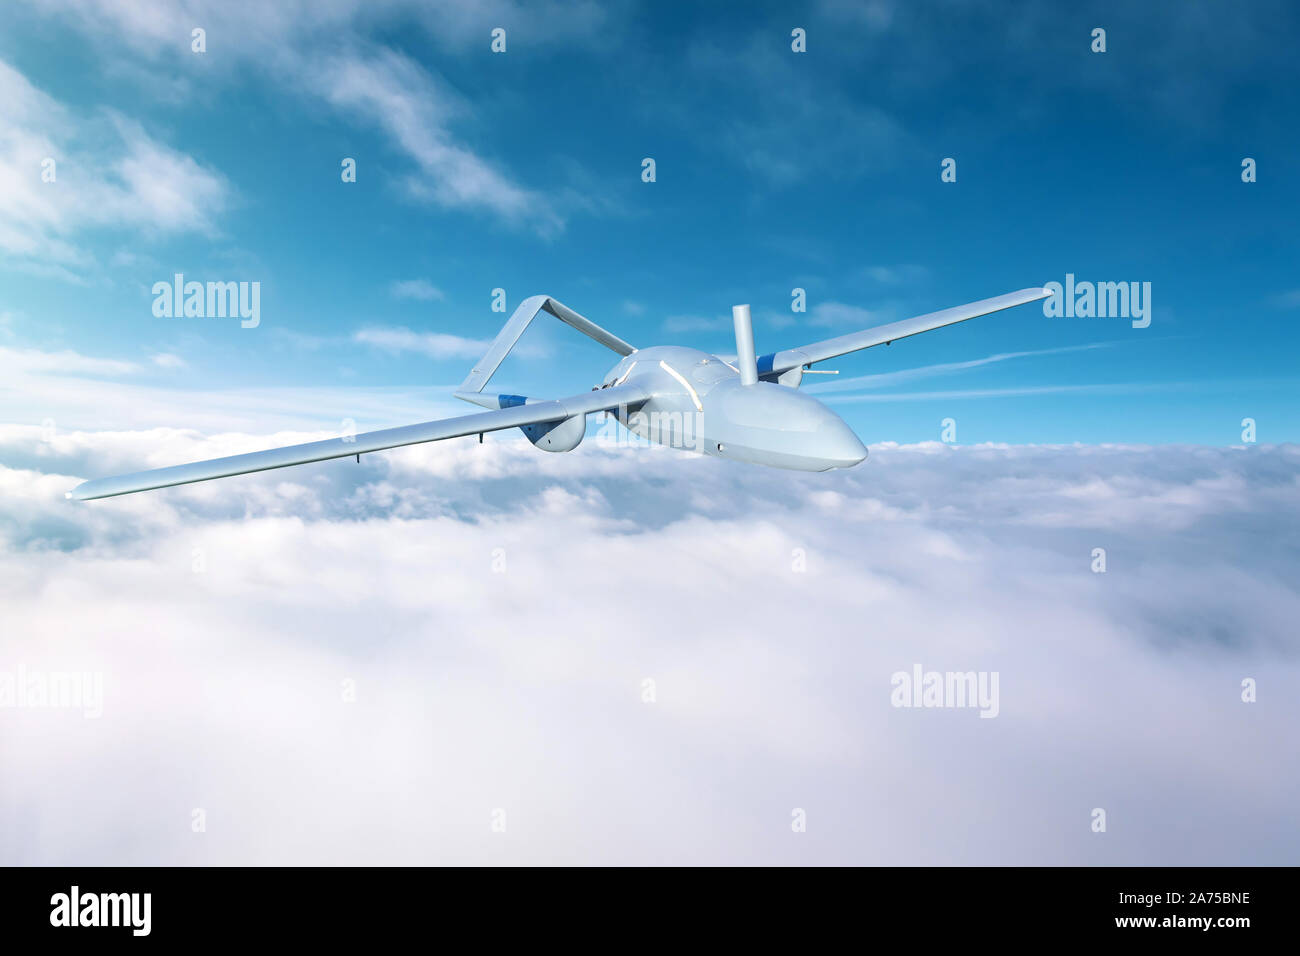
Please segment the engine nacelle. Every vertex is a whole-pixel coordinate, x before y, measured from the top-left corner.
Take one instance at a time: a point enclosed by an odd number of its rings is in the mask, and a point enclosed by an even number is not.
[[[548,452],[568,452],[576,448],[582,442],[586,429],[586,414],[581,414],[555,422],[548,422],[522,426],[519,430],[537,447]]]

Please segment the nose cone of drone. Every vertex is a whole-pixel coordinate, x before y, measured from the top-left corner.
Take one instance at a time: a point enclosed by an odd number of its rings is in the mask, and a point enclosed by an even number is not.
[[[867,457],[868,451],[859,438],[845,422],[837,416],[831,415],[818,431],[817,440],[817,455],[835,468],[847,468],[858,464]]]
[[[846,423],[831,410],[811,396],[782,385],[763,382],[744,387],[737,378],[718,387],[709,394],[708,429],[717,444],[717,452],[725,457],[782,468],[809,471],[822,471],[855,466],[867,456],[867,450]]]

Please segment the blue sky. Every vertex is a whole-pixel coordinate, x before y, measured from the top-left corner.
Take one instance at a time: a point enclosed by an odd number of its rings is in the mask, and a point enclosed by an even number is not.
[[[149,396],[132,424],[185,425],[163,394],[297,386],[350,392],[457,384],[507,316],[490,311],[492,289],[505,288],[509,306],[545,291],[640,346],[678,342],[727,353],[731,304],[753,304],[760,353],[1073,275],[1081,280],[1151,282],[1155,318],[1144,330],[1118,318],[1049,318],[1030,306],[831,362],[846,381],[822,393],[867,442],[932,440],[952,417],[959,441],[1238,444],[1243,417],[1257,419],[1261,443],[1297,439],[1296,318],[1300,318],[1295,47],[1297,15],[1285,4],[1030,5],[1008,21],[974,4],[835,3],[679,9],[667,4],[483,5],[381,4],[31,3],[9,6],[0,35],[0,344],[16,363],[62,361],[70,373],[129,380]],[[493,383],[532,394],[573,394],[594,384],[614,358],[565,327],[538,325]],[[178,271],[192,279],[261,282],[261,323],[153,316],[151,286]],[[15,401],[5,420],[40,422],[40,403]],[[402,424],[367,405],[361,425]],[[358,182],[340,182],[341,158],[357,159]],[[40,182],[41,157],[57,159],[57,182]],[[808,313],[789,311],[794,287],[807,289]],[[1090,52],[1092,28],[1107,29],[1107,53]],[[942,158],[957,159],[957,183],[940,182]],[[206,53],[190,51],[191,28],[206,28]],[[1258,182],[1241,182],[1242,158],[1258,161]],[[492,28],[506,29],[506,53],[490,52]],[[793,28],[807,30],[807,53],[790,51]],[[655,158],[657,182],[641,182],[642,158]]]

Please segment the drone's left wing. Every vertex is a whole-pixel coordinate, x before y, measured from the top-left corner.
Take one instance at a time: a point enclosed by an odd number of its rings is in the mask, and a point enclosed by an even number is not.
[[[73,489],[67,496],[79,500],[95,499],[378,451],[400,446],[434,441],[529,425],[563,420],[592,412],[642,404],[649,396],[641,387],[625,385],[595,390],[568,398],[519,404],[492,411],[227,457],[88,481]]]

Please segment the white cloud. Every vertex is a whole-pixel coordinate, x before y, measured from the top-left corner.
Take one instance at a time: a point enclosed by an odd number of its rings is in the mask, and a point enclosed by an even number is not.
[[[415,21],[441,49],[458,49],[482,44],[490,29],[505,22],[524,35],[546,42],[561,39],[576,43],[598,39],[607,21],[607,5],[591,0],[542,0],[525,3],[514,0],[488,0],[468,5],[456,0],[284,0],[271,6],[254,0],[137,0],[129,4],[103,4],[95,0],[28,0],[29,5],[58,17],[102,41],[123,41],[152,56],[168,53],[190,54],[190,30],[197,24],[208,24],[211,54],[213,38],[223,38],[234,45],[236,54],[244,55],[251,46],[268,49],[285,46],[304,36],[312,39]]]
[[[217,217],[229,201],[230,187],[221,175],[150,137],[140,125],[111,112],[80,117],[35,87],[19,72],[0,60],[0,252],[19,268],[80,283],[95,263],[82,244],[90,230],[130,230],[147,236],[191,232],[214,234]],[[53,181],[42,179],[49,169]]]
[[[418,27],[438,46],[458,50],[474,43],[485,43],[491,28],[507,23],[516,36],[527,36],[531,42],[579,43],[597,40],[607,18],[603,6],[595,2],[522,4],[501,0],[467,7],[460,3],[404,0],[263,3],[256,0],[143,0],[130,4],[101,4],[88,0],[59,3],[33,0],[31,4],[100,42],[110,64],[120,63],[123,43],[152,67],[143,73],[150,85],[174,97],[177,83],[188,86],[198,70],[209,85],[224,76],[243,78],[248,70],[378,129],[416,165],[404,182],[409,195],[448,208],[485,210],[516,227],[550,236],[564,228],[564,216],[546,194],[520,184],[498,164],[470,146],[458,130],[473,123],[472,111],[450,85],[401,52],[370,42],[369,36],[386,29]],[[208,32],[209,51],[198,59],[189,49],[190,30],[200,23]]]
[[[995,354],[976,359],[955,362],[941,363],[890,372],[840,378],[806,385],[805,389],[814,393],[846,391],[852,389],[888,387],[930,377],[941,376],[1003,362],[1106,348],[1117,343],[1111,342],[1101,342],[1081,345]]]
[[[188,363],[180,356],[170,353],[159,353],[152,356],[151,359],[156,366],[166,369],[180,369],[188,367]]]
[[[808,324],[814,326],[835,326],[840,325],[863,329],[888,322],[898,318],[895,314],[834,301],[816,302],[808,314]]]
[[[807,313],[778,312],[768,315],[769,323],[777,329],[798,326],[812,328],[842,328],[846,330],[858,330],[888,323],[905,317],[897,305],[892,303],[880,308],[871,309],[847,303],[820,300],[813,303]]]
[[[700,332],[718,332],[733,329],[733,319],[729,316],[718,316],[710,317],[688,314],[680,314],[667,316],[662,323],[665,331],[673,333]]]
[[[105,188],[100,197],[107,206],[105,213],[113,222],[122,222],[164,232],[196,231],[211,235],[216,231],[215,216],[225,205],[230,190],[220,174],[203,168],[191,157],[158,144],[149,137],[138,124],[115,114],[112,118],[127,151],[112,167],[122,186]]]
[[[38,374],[53,373],[57,374],[118,376],[131,374],[139,370],[139,365],[126,361],[86,356],[71,350],[53,352],[34,349],[16,349],[0,347],[0,369],[9,381],[25,374]]]
[[[897,393],[861,393],[843,394],[832,392],[822,396],[822,400],[828,403],[906,402],[940,400],[975,399],[1073,394],[1078,395],[1123,395],[1156,392],[1171,392],[1194,388],[1201,389],[1232,384],[1222,381],[1212,382],[1195,382],[1055,384],[974,389],[958,389]],[[820,389],[820,384],[811,387]]]
[[[87,356],[68,350],[57,352],[0,347],[0,406],[11,421],[54,421],[64,430],[150,428],[201,429],[210,433],[274,428],[338,434],[347,419],[362,427],[376,428],[425,421],[464,410],[464,406],[449,400],[453,386],[374,387],[370,388],[311,387],[197,388],[169,377],[170,386],[153,385],[137,363]],[[132,375],[132,381],[105,381],[103,378]]]
[[[418,164],[419,172],[405,180],[411,195],[449,207],[484,207],[510,222],[548,234],[562,228],[563,222],[543,196],[520,186],[486,160],[451,138],[447,120],[459,109],[450,91],[441,87],[421,66],[402,54],[383,49],[365,58],[352,52],[321,63],[314,62],[303,78],[306,86],[333,106],[377,125]]]
[[[447,359],[452,358],[477,360],[483,356],[491,344],[491,340],[472,339],[446,333],[418,332],[402,327],[372,327],[359,330],[353,336],[354,341],[395,353],[415,353],[435,359]],[[538,343],[523,343],[512,350],[511,355],[526,358],[539,358],[548,356],[550,351]]]
[[[0,709],[0,807],[24,828],[0,828],[0,854],[13,863],[1063,863],[1160,864],[1287,863],[1300,848],[1292,811],[1298,770],[1289,756],[1297,718],[1294,618],[1299,449],[878,447],[860,468],[826,475],[791,474],[644,449],[545,455],[518,439],[461,440],[97,503],[66,503],[61,491],[104,466],[134,468],[241,449],[273,437],[81,433],[41,441],[38,428],[0,427],[0,581],[7,581],[5,667],[87,669],[105,673],[104,715],[97,722],[66,711]],[[917,663],[936,670],[998,670],[1001,715],[891,708],[890,676]],[[1260,703],[1239,702],[1242,678],[1260,680]],[[1094,806],[1110,813],[1110,833],[1089,832]],[[808,833],[790,833],[791,808],[808,811]],[[1094,546],[1108,549],[1108,573],[1089,571]],[[207,810],[208,833],[190,832],[191,808]],[[507,834],[490,832],[492,809],[507,810]],[[657,702],[641,703],[644,679],[654,679]],[[342,702],[343,681],[354,681],[357,703]]]
[[[372,346],[392,352],[412,352],[436,359],[454,358],[475,359],[483,356],[491,341],[470,339],[450,334],[415,332],[406,328],[366,328],[355,333],[354,338],[356,342]]]
[[[924,266],[912,264],[904,264],[895,266],[879,265],[867,267],[864,271],[866,276],[879,284],[888,285],[916,282],[928,276],[929,270]]]
[[[443,292],[426,279],[395,280],[390,287],[390,294],[394,297],[400,299],[412,299],[420,301],[443,300],[445,297]]]

